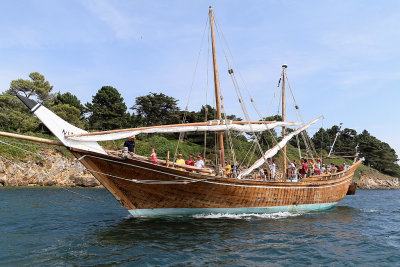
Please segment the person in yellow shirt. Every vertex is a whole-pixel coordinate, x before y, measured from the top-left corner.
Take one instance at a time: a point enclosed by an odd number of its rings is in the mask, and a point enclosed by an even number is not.
[[[185,165],[185,160],[183,158],[182,154],[180,154],[179,153],[178,158],[176,161],[177,164]],[[182,170],[183,170],[183,168],[177,167],[177,169]]]
[[[226,161],[225,164],[225,173],[227,177],[231,177],[231,166],[229,161]]]

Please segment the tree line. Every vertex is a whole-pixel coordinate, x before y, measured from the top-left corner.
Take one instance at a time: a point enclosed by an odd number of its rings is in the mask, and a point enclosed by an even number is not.
[[[357,150],[360,154],[360,156],[365,158],[364,164],[373,168],[385,174],[393,176],[400,177],[400,167],[397,163],[399,160],[395,150],[388,144],[371,135],[367,130],[363,130],[359,135],[356,130],[348,128],[339,131],[339,126],[335,125],[330,128],[326,129],[321,128],[316,132],[312,138],[315,147],[325,151],[330,151],[331,146],[337,133],[339,134],[334,147],[334,152],[349,152]]]
[[[186,122],[199,122],[216,119],[216,110],[208,105],[202,106],[199,111],[186,111],[180,110],[177,99],[164,94],[151,92],[144,96],[135,97],[135,104],[129,108],[132,112],[128,112],[128,108],[118,90],[111,86],[104,86],[99,89],[90,102],[83,104],[76,96],[69,92],[63,93],[53,93],[53,86],[45,79],[44,75],[34,72],[29,75],[29,79],[19,79],[11,81],[10,88],[0,95],[0,130],[20,133],[35,132],[49,133],[45,126],[28,111],[26,107],[14,96],[18,93],[43,104],[63,119],[76,126],[88,130],[108,130],[166,124],[172,124]],[[396,152],[387,144],[372,136],[365,130],[359,134],[353,129],[345,128],[340,134],[335,145],[335,152],[341,152],[354,151],[357,145],[361,156],[365,158],[365,164],[389,175],[400,177],[400,167],[397,163],[398,159]],[[335,125],[328,129],[321,129],[313,135],[311,139],[317,150],[328,152],[339,127]],[[274,139],[280,139],[274,130],[263,134],[262,138],[268,146],[274,145]],[[187,134],[187,140],[199,144],[203,142],[205,136],[201,133]],[[211,148],[215,143],[213,135],[207,135],[207,145]],[[248,141],[244,135],[236,134],[234,140]],[[280,115],[265,118],[267,120],[281,120]],[[228,119],[237,120],[241,119],[233,115],[228,115]],[[297,147],[297,142],[294,138],[290,143]],[[300,147],[306,147],[300,137]],[[174,139],[178,135],[171,134]]]

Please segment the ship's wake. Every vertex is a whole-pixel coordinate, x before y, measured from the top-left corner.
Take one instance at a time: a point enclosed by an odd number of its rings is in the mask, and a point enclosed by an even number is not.
[[[259,214],[255,213],[235,214],[218,213],[212,214],[197,214],[192,216],[192,217],[200,219],[242,219],[248,220],[256,218],[271,219],[281,219],[291,217],[295,217],[305,214],[303,213],[279,212],[276,212],[278,213],[265,213]]]

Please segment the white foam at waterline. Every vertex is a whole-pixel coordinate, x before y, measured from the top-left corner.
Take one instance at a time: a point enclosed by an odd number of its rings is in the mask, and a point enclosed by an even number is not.
[[[361,209],[361,211],[369,213],[375,213],[379,212],[379,210],[371,209]]]
[[[249,219],[256,218],[275,219],[279,219],[299,216],[305,214],[303,213],[302,213],[280,212],[276,212],[278,213],[263,213],[259,214],[255,213],[239,214],[215,213],[216,214],[198,214],[191,216],[195,218],[216,219]]]

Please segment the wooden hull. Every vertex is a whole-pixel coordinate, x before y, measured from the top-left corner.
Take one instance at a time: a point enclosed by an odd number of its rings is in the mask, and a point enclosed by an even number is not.
[[[273,182],[228,178],[206,175],[154,164],[142,160],[132,159],[123,159],[113,156],[72,149],[72,152],[113,195],[133,216],[195,214],[202,213],[268,213],[284,211],[304,211],[326,209],[331,207],[343,199],[347,192],[353,176],[354,172],[361,163],[361,160],[345,171],[332,175],[313,176],[298,182]]]

